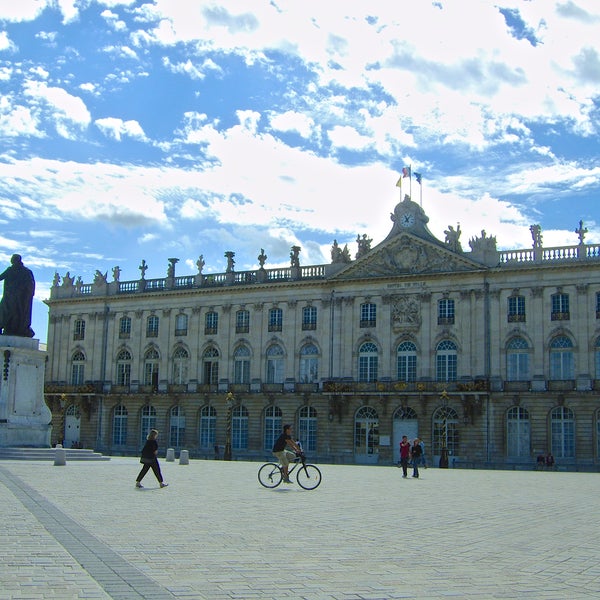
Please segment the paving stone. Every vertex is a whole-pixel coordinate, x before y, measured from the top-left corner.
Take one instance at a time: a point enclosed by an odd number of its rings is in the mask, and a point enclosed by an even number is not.
[[[18,461],[0,461],[0,600],[76,599],[245,600],[299,600],[488,599],[534,598],[544,600],[600,598],[600,547],[597,543],[598,520],[596,502],[600,485],[599,474],[428,469],[419,480],[403,480],[394,467],[322,465],[323,483],[316,491],[304,491],[296,485],[270,490],[260,487],[256,475],[259,463],[190,460],[189,466],[162,462],[163,473],[170,486],[161,490],[149,472],[141,491],[132,486],[139,466],[135,458],[114,458],[109,462],[71,463],[59,470],[50,464]]]

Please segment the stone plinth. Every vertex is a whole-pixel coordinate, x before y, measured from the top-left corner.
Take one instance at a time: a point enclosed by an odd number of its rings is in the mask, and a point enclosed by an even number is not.
[[[46,353],[39,350],[39,341],[35,339],[13,336],[0,335],[0,361],[2,365],[0,372],[0,447],[50,447],[51,424],[51,413],[44,400],[44,377]]]

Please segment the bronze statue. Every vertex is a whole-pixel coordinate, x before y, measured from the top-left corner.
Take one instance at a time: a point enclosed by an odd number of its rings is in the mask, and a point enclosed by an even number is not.
[[[31,329],[32,303],[35,290],[35,281],[32,271],[24,266],[20,255],[14,254],[11,258],[11,265],[0,276],[0,281],[4,279],[4,291],[0,306],[0,329],[2,334],[23,337],[33,337],[36,333]]]

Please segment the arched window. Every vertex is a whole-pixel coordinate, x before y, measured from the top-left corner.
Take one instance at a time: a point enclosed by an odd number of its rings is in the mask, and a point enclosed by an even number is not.
[[[200,414],[200,431],[199,435],[200,439],[200,447],[205,449],[214,447],[216,439],[216,423],[217,413],[214,407],[207,405],[202,408]]]
[[[234,353],[234,384],[250,384],[250,358],[251,354],[249,348],[245,344],[237,347]]]
[[[130,386],[131,370],[131,364],[132,358],[130,353],[127,349],[123,349],[119,351],[117,358],[117,385],[122,386]]]
[[[179,385],[186,384],[188,379],[189,355],[187,350],[183,346],[178,346],[173,353],[173,379],[172,377],[173,384]]]
[[[508,343],[506,347],[507,373],[507,381],[528,381],[530,378],[529,359],[530,355],[528,343],[523,337],[513,337]]]
[[[550,414],[551,424],[551,445],[552,453],[555,458],[575,458],[575,420],[573,411],[570,408],[563,406],[553,408]]]
[[[451,340],[444,340],[439,343],[436,349],[436,380],[445,382],[456,381],[457,377],[457,346]]]
[[[180,406],[175,406],[171,408],[170,415],[169,443],[172,448],[179,448],[184,444],[185,428],[185,416],[183,410]]]
[[[149,348],[144,355],[144,386],[151,386],[153,391],[158,391],[159,373],[159,352],[154,348]]]
[[[145,443],[148,435],[151,429],[155,429],[156,425],[157,415],[156,410],[152,405],[147,405],[142,407],[141,416],[141,426],[140,430],[141,434],[141,438],[142,448]]]
[[[298,415],[298,436],[304,451],[315,452],[317,448],[317,412],[315,408],[311,406],[304,406],[300,408]]]
[[[188,317],[185,313],[181,313],[176,316],[175,323],[175,336],[186,336],[188,329]]]
[[[299,379],[300,383],[314,383],[318,382],[319,364],[319,351],[316,345],[311,343],[308,343],[303,346],[300,351],[300,366]]]
[[[267,368],[266,379],[266,383],[283,383],[284,379],[284,352],[281,346],[277,344],[273,344],[267,349],[266,356],[266,370]]]
[[[526,458],[530,456],[530,422],[529,413],[525,408],[518,406],[513,406],[507,411],[506,420],[507,432],[506,430],[507,448],[507,456],[517,458]]]
[[[377,380],[378,376],[378,350],[376,345],[371,342],[364,342],[359,349],[359,359],[358,367],[359,381],[364,382],[373,382]]]
[[[275,441],[282,432],[282,412],[280,408],[276,406],[270,406],[265,409],[264,418],[264,449],[270,451],[272,448]]]
[[[216,348],[212,347],[206,350],[203,355],[203,382],[207,385],[217,385],[219,376],[219,352]]]
[[[79,386],[84,384],[85,355],[80,350],[73,352],[72,359],[71,385],[75,386]]]
[[[417,362],[417,350],[416,346],[413,342],[405,341],[400,343],[397,349],[397,377],[398,381],[409,382],[413,382],[416,380]]]
[[[435,455],[441,455],[444,448],[452,455],[456,455],[458,448],[458,426],[459,420],[457,412],[453,409],[449,407],[440,407],[433,413],[433,451]]]
[[[378,413],[371,407],[366,406],[359,409],[355,416],[355,433],[354,438],[355,454],[372,455],[378,454],[379,450],[379,424]]]
[[[232,440],[232,449],[247,449],[248,445],[248,411],[244,406],[240,405],[233,408],[232,411],[232,428],[231,432]]]
[[[128,411],[124,405],[119,405],[114,408],[113,414],[112,431],[112,444],[116,446],[125,446],[127,442]]]
[[[550,348],[550,379],[555,380],[574,380],[574,364],[573,343],[569,337],[560,335],[556,337],[551,341]]]

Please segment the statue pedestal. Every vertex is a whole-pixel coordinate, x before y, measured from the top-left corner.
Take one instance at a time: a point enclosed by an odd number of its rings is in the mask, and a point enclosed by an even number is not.
[[[39,350],[39,341],[35,339],[15,336],[0,335],[0,447],[50,447],[51,425],[51,413],[44,400],[44,378],[46,353]]]

